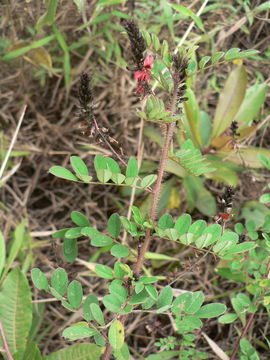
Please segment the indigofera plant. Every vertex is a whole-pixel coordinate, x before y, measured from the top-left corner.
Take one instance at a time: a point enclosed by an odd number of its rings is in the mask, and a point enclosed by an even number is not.
[[[197,145],[197,140],[186,137],[179,148],[174,148],[173,139],[176,130],[184,130],[183,119],[183,103],[187,100],[186,93],[190,62],[188,55],[180,51],[171,55],[168,49],[168,43],[164,42],[159,56],[159,42],[148,34],[150,38],[146,42],[136,23],[130,19],[122,21],[131,45],[133,63],[130,68],[137,82],[137,93],[146,104],[137,114],[146,121],[151,121],[161,125],[162,147],[157,172],[141,177],[138,162],[135,157],[130,157],[126,163],[117,142],[111,137],[108,129],[100,125],[93,112],[94,104],[89,74],[81,74],[79,96],[81,129],[84,134],[110,149],[114,158],[96,154],[94,161],[95,174],[80,157],[72,156],[70,160],[72,171],[60,166],[52,166],[50,173],[60,178],[81,183],[134,188],[151,195],[149,211],[146,216],[137,206],[131,205],[132,216],[121,216],[115,212],[109,217],[105,229],[100,230],[92,226],[85,215],[77,211],[71,211],[71,217],[74,227],[57,231],[52,238],[63,238],[63,251],[65,260],[71,262],[76,259],[78,252],[78,243],[80,238],[89,238],[91,246],[111,254],[114,260],[110,262],[111,266],[100,263],[88,262],[87,267],[91,275],[106,280],[107,293],[104,295],[89,293],[78,280],[69,280],[67,272],[62,268],[58,268],[53,271],[50,281],[39,268],[32,269],[32,280],[37,288],[51,294],[68,310],[75,311],[82,307],[83,320],[68,327],[62,333],[67,340],[73,341],[85,338],[96,345],[96,351],[91,360],[107,359],[129,360],[130,356],[128,340],[125,334],[125,326],[130,316],[149,311],[154,314],[168,316],[178,336],[177,341],[173,338],[162,339],[155,345],[160,347],[166,358],[193,359],[207,358],[207,355],[194,349],[195,332],[203,326],[203,319],[209,319],[221,316],[220,322],[227,323],[236,319],[243,312],[234,304],[235,314],[224,314],[226,307],[223,303],[205,301],[205,296],[202,291],[174,291],[173,285],[178,279],[177,275],[168,285],[163,274],[153,274],[153,270],[146,265],[145,259],[163,259],[176,261],[173,257],[151,252],[151,244],[162,239],[177,244],[181,247],[189,246],[199,251],[202,255],[197,264],[207,255],[213,254],[227,264],[228,272],[233,265],[236,270],[243,266],[241,260],[245,256],[255,256],[258,244],[254,236],[247,241],[241,241],[239,227],[233,231],[225,228],[225,218],[221,216],[221,223],[207,224],[205,220],[193,220],[189,214],[182,214],[175,220],[169,213],[158,217],[157,212],[166,165],[169,157],[179,164],[193,177],[212,172],[216,169],[207,161]],[[151,79],[158,79],[164,91],[164,97],[157,96],[151,88]],[[154,40],[155,54],[146,54],[147,45]],[[254,311],[250,301],[245,308],[247,312]],[[264,251],[268,250],[268,238],[263,244]],[[126,242],[122,242],[124,232],[128,234]],[[157,62],[163,65],[155,68]],[[221,134],[216,130],[216,137]],[[246,345],[241,342],[241,349]]]

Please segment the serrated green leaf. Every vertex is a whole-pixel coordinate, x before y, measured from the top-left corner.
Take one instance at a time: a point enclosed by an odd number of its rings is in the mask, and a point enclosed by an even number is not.
[[[50,173],[55,176],[61,178],[72,181],[78,181],[78,179],[72,172],[65,168],[60,166],[54,166],[49,169],[49,173]]]
[[[68,276],[66,272],[63,268],[59,268],[55,270],[54,270],[52,274],[51,282],[51,286],[62,296],[66,293],[68,281]]]
[[[109,329],[108,334],[109,342],[113,349],[119,349],[123,346],[124,342],[124,336],[125,338],[124,332],[124,328],[122,323],[118,320],[114,320]]]
[[[69,285],[67,291],[67,298],[72,308],[76,309],[79,308],[82,302],[83,295],[83,291],[81,283],[76,280],[73,280]]]

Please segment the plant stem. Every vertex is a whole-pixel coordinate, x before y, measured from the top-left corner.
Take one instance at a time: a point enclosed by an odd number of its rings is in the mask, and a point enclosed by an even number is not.
[[[110,360],[110,358],[112,350],[112,346],[108,343],[107,342],[105,351],[101,359],[104,360]]]
[[[161,189],[162,182],[169,150],[175,127],[175,122],[166,125],[167,129],[166,131],[164,144],[162,149],[161,156],[158,173],[158,177],[153,191],[153,197],[150,212],[150,217],[149,215],[150,222],[154,223],[157,208]],[[135,275],[139,275],[144,261],[145,255],[149,247],[152,238],[151,233],[151,229],[147,229],[145,238],[144,243],[140,246],[139,244],[137,262],[135,263],[134,270]]]
[[[254,313],[251,313],[249,318],[245,326],[241,335],[237,341],[236,345],[235,346],[232,354],[230,360],[235,360],[240,346],[240,342],[242,338],[244,338],[252,323],[253,319],[255,315],[255,311]]]

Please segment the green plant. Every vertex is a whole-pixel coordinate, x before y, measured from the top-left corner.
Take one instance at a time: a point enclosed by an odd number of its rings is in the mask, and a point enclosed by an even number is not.
[[[91,246],[101,250],[100,254],[108,251],[114,259],[113,268],[102,263],[89,263],[91,274],[107,281],[107,293],[99,299],[96,294],[88,294],[84,299],[82,284],[76,280],[69,281],[67,272],[61,268],[54,270],[50,282],[39,268],[32,269],[32,279],[36,287],[49,293],[62,303],[65,308],[71,311],[75,311],[82,306],[84,320],[66,328],[63,333],[64,338],[73,341],[89,337],[97,345],[91,345],[96,352],[90,359],[110,359],[112,353],[115,359],[129,359],[129,349],[125,339],[125,323],[129,315],[149,311],[158,315],[163,314],[171,317],[181,340],[173,343],[179,347],[170,353],[172,339],[160,341],[159,345],[166,348],[167,359],[176,357],[183,359],[192,359],[205,358],[206,355],[194,349],[194,332],[201,328],[203,324],[202,319],[209,319],[221,316],[227,310],[223,303],[205,303],[205,296],[202,291],[186,292],[174,297],[173,284],[177,277],[158,291],[156,283],[165,278],[161,274],[153,276],[152,269],[145,266],[145,259],[153,257],[167,259],[163,254],[154,254],[150,252],[150,246],[154,239],[163,239],[182,246],[188,246],[199,251],[205,256],[212,254],[234,267],[248,266],[242,259],[256,257],[261,246],[268,248],[268,241],[259,244],[255,235],[257,228],[249,222],[247,226],[249,241],[240,242],[239,225],[234,231],[225,227],[226,222],[209,224],[202,220],[192,221],[190,214],[183,214],[175,220],[169,213],[158,217],[157,212],[168,156],[191,176],[195,184],[199,184],[198,176],[215,170],[202,154],[200,147],[201,138],[195,130],[191,140],[188,131],[185,141],[181,140],[181,146],[173,147],[172,140],[179,124],[181,139],[184,126],[183,118],[183,103],[187,102],[186,93],[192,97],[192,93],[188,85],[188,79],[192,74],[192,50],[184,55],[178,51],[171,55],[165,40],[161,46],[156,36],[144,33],[145,41],[136,25],[132,20],[122,22],[130,39],[133,56],[135,77],[137,81],[137,92],[146,102],[146,106],[137,113],[143,120],[157,123],[162,129],[162,147],[157,174],[140,175],[138,161],[133,156],[126,163],[113,146],[108,131],[100,126],[93,112],[93,96],[87,73],[82,75],[79,95],[83,133],[100,139],[107,145],[118,159],[119,163],[112,158],[98,155],[94,159],[95,174],[91,173],[82,159],[75,156],[71,157],[70,162],[73,171],[56,165],[49,170],[52,174],[63,179],[81,183],[125,187],[148,192],[151,200],[148,215],[141,212],[139,208],[131,205],[132,216],[120,216],[115,212],[109,217],[106,230],[100,231],[91,225],[85,215],[76,211],[71,212],[71,219],[75,227],[60,230],[52,237],[64,239],[63,251],[66,261],[74,261],[77,256],[79,239],[83,237],[89,238]],[[228,322],[228,318],[235,320],[239,317],[244,321],[242,313],[246,312],[254,314],[257,308],[245,294],[239,294],[231,300],[235,310],[235,315],[225,314],[219,322]],[[218,137],[234,118],[234,114],[223,125],[218,115],[214,121],[213,132],[209,139]],[[166,93],[163,100],[151,91],[150,82],[152,74]],[[252,273],[250,286],[255,284],[256,301],[261,305],[261,297],[265,287],[257,284],[256,274]],[[224,56],[228,61],[243,56],[235,50]],[[152,45],[157,59],[145,55],[146,46]],[[237,299],[244,300],[247,305],[240,309],[236,307]],[[241,352],[251,352],[241,338]],[[128,233],[128,241],[121,241],[121,234]],[[161,359],[158,355],[150,355],[147,359]],[[198,123],[191,123],[193,128],[198,130]],[[262,276],[268,274],[265,266]],[[244,71],[240,65],[236,71]],[[99,181],[93,181],[94,175]],[[235,346],[234,353],[239,350]]]

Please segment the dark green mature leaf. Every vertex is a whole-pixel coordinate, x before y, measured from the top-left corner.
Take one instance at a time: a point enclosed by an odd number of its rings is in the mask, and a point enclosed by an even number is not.
[[[72,341],[85,338],[94,336],[97,332],[97,330],[92,328],[87,327],[87,322],[85,326],[81,325],[74,325],[67,328],[63,331],[62,336]]]
[[[54,166],[49,169],[49,171],[50,173],[57,177],[72,181],[78,181],[78,179],[72,172],[65,168],[61,166]]]
[[[187,233],[188,230],[191,224],[191,216],[188,214],[182,214],[177,220],[174,227],[178,232],[180,236],[186,233]]]
[[[219,316],[225,312],[226,311],[226,307],[224,304],[218,303],[211,303],[213,304],[208,304],[201,307],[195,314],[196,317],[201,318],[211,318]]]
[[[123,258],[129,256],[129,250],[127,246],[119,244],[115,244],[111,249],[111,255],[115,256],[113,257]]]
[[[68,281],[68,276],[66,272],[63,268],[59,268],[55,270],[54,269],[52,276],[51,281],[51,285],[62,297],[66,293]]]
[[[39,290],[43,290],[48,291],[48,280],[44,273],[38,268],[33,268],[31,271],[31,277],[35,287]]]
[[[116,238],[119,236],[121,227],[121,223],[119,215],[116,213],[115,213],[111,215],[108,221],[108,231],[111,237]]]
[[[74,239],[78,238],[82,236],[81,231],[81,227],[75,227],[77,228],[72,228],[68,229],[65,233],[65,238],[70,239]]]
[[[85,215],[77,211],[72,211],[71,214],[71,218],[73,222],[74,223],[78,226],[82,227],[86,227],[90,226],[90,225],[89,221]]]
[[[77,241],[76,239],[69,239],[65,238],[64,240],[63,253],[65,260],[69,262],[73,262],[76,258],[78,254],[78,250]]]
[[[121,281],[116,279],[117,280],[113,280],[109,286],[109,289],[110,293],[119,299],[121,303],[124,303],[126,301],[128,294],[128,292],[126,288],[124,287],[123,286]]]
[[[237,65],[230,74],[227,80],[223,90],[220,96],[215,115],[213,123],[212,139],[222,134],[226,128],[230,126],[236,115],[241,105],[245,95],[247,82],[247,75],[245,70],[242,65]]]
[[[69,284],[67,291],[67,298],[71,306],[71,307],[75,309],[80,307],[81,303],[82,303],[83,293],[82,285],[78,281],[74,280]]]
[[[63,349],[57,351],[45,357],[44,356],[44,360],[96,360],[100,360],[102,349],[98,346],[94,344],[90,344],[84,343],[82,344],[78,344],[66,347]]]
[[[32,302],[31,291],[26,277],[17,267],[9,273],[4,282],[0,292],[0,317],[9,348],[12,354],[16,353],[23,354],[26,347],[28,337],[32,323]],[[3,346],[2,341],[2,337],[0,337],[0,346]]]
[[[124,336],[125,338],[124,332],[124,328],[122,323],[118,320],[114,320],[109,329],[108,334],[109,342],[113,349],[119,349],[123,346],[124,342]]]

